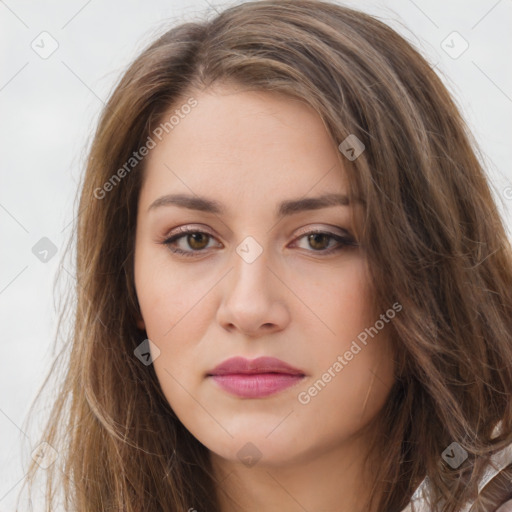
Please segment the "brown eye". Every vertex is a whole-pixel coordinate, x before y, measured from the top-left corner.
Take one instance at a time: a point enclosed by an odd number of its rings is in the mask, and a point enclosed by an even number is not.
[[[187,235],[187,242],[192,249],[200,250],[205,248],[208,244],[209,235],[205,233],[199,232],[194,232],[196,233],[191,233]]]
[[[329,245],[329,241],[333,237],[324,233],[314,233],[309,235],[308,236],[308,241],[310,245],[313,249],[320,250],[325,250]]]
[[[188,229],[179,229],[180,233],[172,236],[163,241],[162,244],[168,246],[169,250],[174,253],[180,255],[194,257],[206,253],[210,242],[216,239],[209,233],[201,231]]]
[[[357,247],[358,245],[354,238],[348,233],[341,235],[326,231],[314,230],[303,234],[303,235],[295,239],[299,241],[303,240],[301,249],[305,249],[309,252],[315,252],[323,255],[327,255],[344,249],[350,247]],[[300,247],[301,243],[294,242]]]

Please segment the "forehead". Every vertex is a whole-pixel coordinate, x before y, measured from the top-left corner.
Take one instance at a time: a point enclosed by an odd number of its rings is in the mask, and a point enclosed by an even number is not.
[[[212,88],[184,96],[171,107],[163,117],[164,123],[174,116],[172,128],[165,131],[147,158],[141,201],[148,204],[157,194],[172,192],[184,192],[202,195],[221,195],[226,203],[258,195],[263,201],[273,197],[303,196],[310,193],[342,193],[346,191],[344,174],[336,144],[331,139],[318,113],[303,101],[278,93],[262,91],[245,91],[233,85],[217,85]],[[196,102],[193,108],[179,108],[190,103],[191,98]]]

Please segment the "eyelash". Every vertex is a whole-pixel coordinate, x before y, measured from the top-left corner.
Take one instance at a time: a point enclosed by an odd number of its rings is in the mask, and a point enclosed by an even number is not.
[[[328,255],[341,250],[345,247],[358,245],[352,237],[339,235],[333,233],[328,231],[318,230],[312,230],[302,234],[294,240],[299,240],[310,235],[317,234],[325,235],[339,243],[339,245],[329,249],[319,250],[313,250],[309,252],[319,253],[323,255]],[[167,246],[172,253],[182,255],[188,257],[196,257],[207,250],[206,249],[186,251],[184,251],[175,247],[171,249],[171,244],[190,234],[202,234],[207,235],[210,239],[214,237],[210,233],[195,229],[180,228],[180,233],[167,238],[160,243]]]

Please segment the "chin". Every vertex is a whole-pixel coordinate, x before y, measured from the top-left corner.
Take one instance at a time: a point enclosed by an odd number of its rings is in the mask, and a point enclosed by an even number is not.
[[[267,437],[269,431],[262,432],[256,431],[250,434],[246,431],[238,433],[233,433],[234,438],[225,438],[221,440],[202,442],[212,453],[212,457],[219,457],[250,468],[256,466],[260,468],[267,467],[267,468],[280,467],[302,463],[306,461],[310,450],[293,436],[283,432],[284,436]]]

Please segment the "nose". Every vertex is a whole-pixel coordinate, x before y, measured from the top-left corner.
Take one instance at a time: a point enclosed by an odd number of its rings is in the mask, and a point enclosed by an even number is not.
[[[286,288],[276,276],[276,270],[270,268],[265,249],[258,258],[250,263],[246,261],[236,253],[233,254],[234,267],[225,280],[223,280],[222,299],[217,314],[217,321],[223,328],[231,332],[237,330],[248,336],[257,337],[285,329],[290,321],[290,314],[286,301]]]

